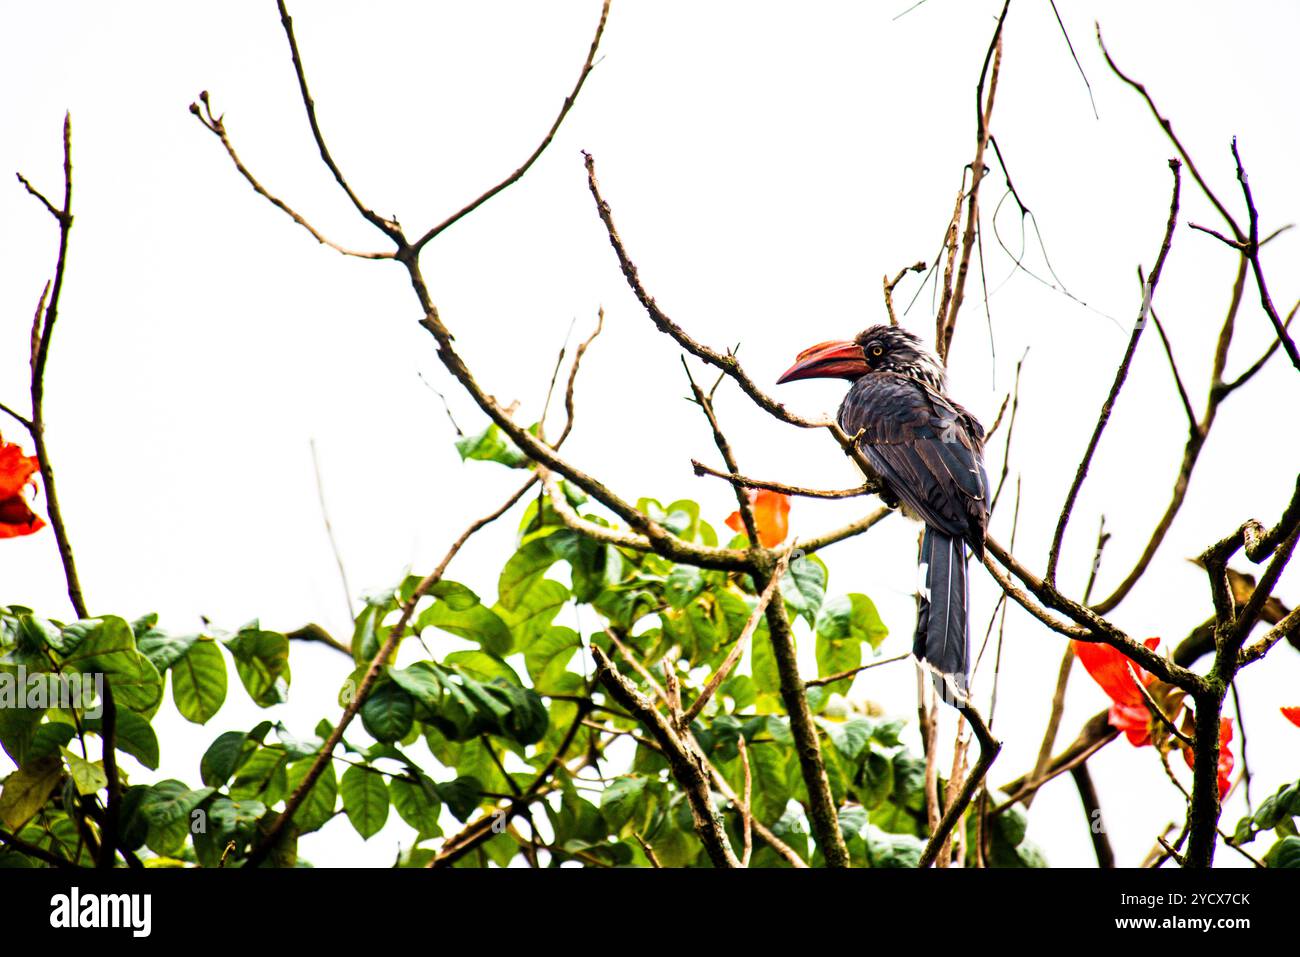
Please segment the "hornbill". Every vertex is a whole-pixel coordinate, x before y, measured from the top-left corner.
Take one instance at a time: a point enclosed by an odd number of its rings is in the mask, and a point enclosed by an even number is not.
[[[920,589],[913,654],[933,670],[936,686],[945,700],[959,705],[966,703],[969,674],[967,547],[982,560],[989,505],[988,480],[983,461],[984,428],[969,412],[946,395],[946,375],[937,358],[924,347],[918,337],[899,327],[875,324],[851,341],[824,342],[804,350],[777,383],[809,378],[844,378],[853,382],[838,411],[838,422],[885,485],[880,497],[889,505],[926,525],[919,558],[925,585]]]

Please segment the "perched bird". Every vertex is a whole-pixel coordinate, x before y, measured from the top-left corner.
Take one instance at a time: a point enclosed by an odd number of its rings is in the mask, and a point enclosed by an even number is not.
[[[838,421],[884,484],[883,500],[926,525],[919,559],[924,583],[919,592],[913,654],[934,671],[936,686],[949,703],[966,703],[969,677],[967,546],[982,560],[989,505],[988,480],[983,461],[984,428],[968,411],[947,396],[945,369],[915,335],[899,327],[875,324],[850,341],[827,341],[804,350],[777,383],[810,378],[844,378],[853,382],[838,411]]]

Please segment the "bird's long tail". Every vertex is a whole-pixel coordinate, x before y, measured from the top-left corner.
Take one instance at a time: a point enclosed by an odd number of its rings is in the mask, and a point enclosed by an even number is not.
[[[969,656],[967,573],[967,552],[965,542],[928,526],[922,540],[921,561],[924,571],[924,585],[918,597],[918,615],[913,654],[934,672],[935,686],[942,697],[951,704],[963,703],[967,700]]]

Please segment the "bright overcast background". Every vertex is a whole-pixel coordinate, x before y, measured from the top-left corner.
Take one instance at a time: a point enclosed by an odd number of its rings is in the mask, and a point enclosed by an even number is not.
[[[274,3],[8,3],[0,45],[0,167],[59,194],[62,115],[72,111],[76,229],[47,380],[48,442],[91,613],[156,612],[172,631],[260,620],[284,631],[314,620],[344,638],[351,628],[318,504],[309,442],[315,439],[333,525],[355,594],[428,570],[470,519],[493,508],[519,479],[494,464],[459,461],[438,388],[467,432],[486,422],[439,365],[401,267],[339,257],[254,194],[187,108],[203,89],[260,180],[345,246],[386,248],[336,188],[313,147]],[[692,477],[689,458],[717,459],[669,339],[656,332],[624,283],[587,190],[580,150],[590,150],[627,248],[661,307],[700,339],[720,348],[733,343],[758,382],[771,384],[801,348],[884,320],[880,276],[937,253],[974,141],[975,85],[1000,3],[930,0],[900,18],[910,1],[800,4],[615,0],[598,65],[555,143],[524,179],[431,243],[422,259],[433,297],[482,384],[533,420],[567,331],[585,338],[602,303],[608,319],[584,366],[569,457],[628,497],[697,498],[716,527],[735,505],[723,483]],[[1009,486],[991,532],[1008,540],[1016,476],[1023,479],[1017,554],[1041,570],[1056,517],[1140,305],[1135,267],[1153,264],[1168,212],[1171,148],[1138,96],[1109,73],[1095,44],[1094,18],[1119,64],[1146,84],[1230,209],[1243,210],[1228,145],[1237,134],[1266,231],[1300,217],[1294,54],[1300,11],[1293,3],[1060,3],[1100,118],[1047,3],[1012,4],[993,125],[1019,194],[1035,212],[1055,270],[1074,299],[1012,271],[988,224],[1004,183],[996,170],[984,187],[985,256],[995,361],[977,276],[972,276],[953,347],[951,392],[989,426],[1026,351]],[[599,13],[599,0],[557,2],[395,3],[298,2],[291,8],[318,111],[335,157],[365,201],[418,233],[515,169],[540,140],[577,75]],[[1281,356],[1223,406],[1180,515],[1147,576],[1112,616],[1128,633],[1174,645],[1212,611],[1204,574],[1187,560],[1251,516],[1274,523],[1295,484],[1297,375]],[[1147,331],[1067,535],[1060,581],[1076,595],[1085,581],[1101,512],[1112,534],[1097,588],[1106,593],[1131,566],[1169,498],[1187,427],[1155,330]],[[1188,175],[1179,227],[1156,301],[1198,412],[1236,264],[1229,250],[1185,223],[1221,224]],[[0,400],[25,410],[29,319],[53,266],[57,231],[12,177],[0,190]],[[997,785],[1030,770],[1048,712],[1063,641],[1014,607],[1008,617],[995,730],[1006,744],[990,778]],[[892,630],[882,653],[907,651],[914,617],[915,527],[893,516],[865,536],[827,550],[831,592],[866,591]],[[1136,865],[1182,806],[1152,751],[1118,741],[1090,761],[1120,865]],[[724,384],[717,405],[744,471],[825,488],[854,484],[855,473],[829,437],[775,423]],[[1299,703],[1300,658],[1286,645],[1240,678],[1257,800],[1294,774],[1298,737],[1277,706]],[[231,672],[229,703],[207,728],[187,724],[168,699],[158,719],[164,764],[156,776],[128,762],[134,781],[198,777],[198,759],[216,733],[261,719]],[[0,600],[69,615],[53,538],[47,531],[0,547]],[[322,717],[334,718],[346,662],[322,646],[294,646],[290,703],[271,712],[304,737]],[[1033,807],[1029,832],[1055,866],[1095,864],[1077,792],[1067,775],[1047,786]],[[410,832],[393,816],[387,829],[363,844],[341,817],[302,845],[312,863],[388,865]],[[450,571],[491,600],[518,516],[476,538]],[[902,663],[864,673],[852,693],[914,715],[913,669]],[[1245,369],[1274,335],[1248,285],[1227,372]],[[792,531],[807,536],[848,520],[875,502],[794,502]],[[1298,235],[1283,235],[1264,258],[1279,309],[1295,302]],[[1062,745],[1107,701],[1099,688],[1077,668],[1061,726]],[[842,382],[781,386],[779,396],[802,414],[834,410]],[[973,568],[973,632],[981,640],[996,594],[986,573]],[[934,306],[927,286],[902,321],[929,339]],[[1011,249],[1020,247],[1019,217],[1008,200],[998,226]],[[1278,589],[1289,605],[1300,600],[1300,571],[1292,567]],[[1223,815],[1230,830],[1245,808],[1239,787]],[[921,284],[909,275],[896,296],[901,312]],[[989,449],[990,472],[1001,469],[1002,432]],[[5,437],[29,445],[19,426],[5,421]],[[1032,241],[1026,265],[1047,276]],[[1245,863],[1221,848],[1220,865]]]

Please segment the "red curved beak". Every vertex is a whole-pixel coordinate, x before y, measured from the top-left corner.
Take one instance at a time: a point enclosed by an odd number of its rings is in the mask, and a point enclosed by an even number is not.
[[[802,351],[794,364],[779,377],[778,384],[800,379],[817,378],[836,378],[857,379],[869,371],[862,348],[857,343],[850,341],[830,341],[817,344]]]

